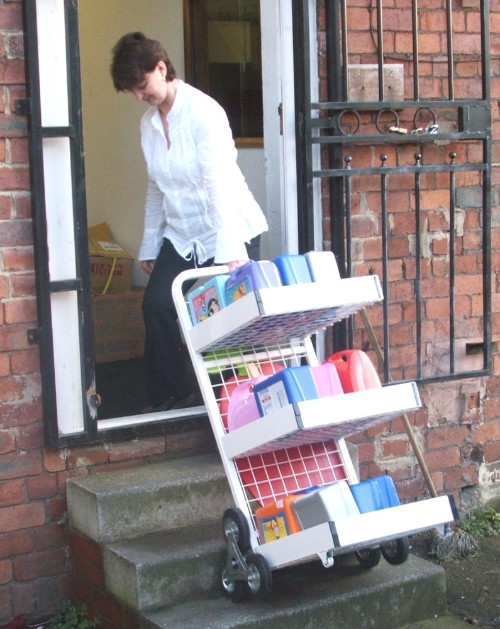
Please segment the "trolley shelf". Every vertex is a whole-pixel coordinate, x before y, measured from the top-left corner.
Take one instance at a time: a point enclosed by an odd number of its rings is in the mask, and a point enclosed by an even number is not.
[[[259,551],[266,559],[271,567],[275,568],[301,560],[305,557],[328,552],[332,556],[348,553],[432,528],[454,520],[453,510],[448,496],[441,496],[376,511],[353,515],[330,522],[326,522],[271,542],[260,545]]]
[[[287,342],[292,338],[310,335],[368,306],[383,300],[383,295],[379,279],[376,275],[343,279],[328,285],[317,283],[311,283],[260,289],[248,294],[224,308],[214,316],[195,325],[190,332],[191,341],[196,352],[272,342]]]
[[[222,447],[226,456],[231,459],[245,455],[258,454],[284,448],[331,439],[340,439],[388,420],[395,415],[420,408],[421,403],[417,387],[414,382],[389,385],[385,387],[327,397],[291,404],[270,415],[262,417],[223,436]]]

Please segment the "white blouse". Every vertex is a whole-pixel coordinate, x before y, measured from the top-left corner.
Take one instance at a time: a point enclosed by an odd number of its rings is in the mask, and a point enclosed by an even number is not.
[[[144,233],[139,253],[139,260],[157,259],[163,238],[168,238],[180,255],[187,259],[195,255],[198,265],[213,257],[216,264],[248,258],[244,244],[268,229],[264,214],[249,189],[236,161],[237,153],[225,111],[214,99],[179,79],[174,103],[167,117],[170,147],[167,142],[159,111],[156,107],[150,107],[144,114],[141,121],[141,142],[148,173],[148,184],[145,207]]]

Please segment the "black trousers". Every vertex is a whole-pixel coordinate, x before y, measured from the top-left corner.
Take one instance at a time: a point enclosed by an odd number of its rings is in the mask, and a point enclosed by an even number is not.
[[[145,329],[145,345],[144,354],[145,364],[146,388],[151,404],[155,406],[162,404],[172,395],[183,397],[195,391],[198,386],[190,364],[190,359],[182,343],[171,288],[175,277],[182,271],[196,267],[195,259],[187,260],[179,255],[169,240],[165,239],[146,287],[142,306]],[[256,238],[247,246],[251,259],[258,259],[259,243],[260,238]],[[214,260],[209,258],[201,267],[211,266]],[[185,291],[190,287],[185,284]]]

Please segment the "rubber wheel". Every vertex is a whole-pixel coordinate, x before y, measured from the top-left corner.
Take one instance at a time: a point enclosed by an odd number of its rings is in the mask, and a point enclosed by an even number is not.
[[[383,556],[387,562],[393,565],[396,565],[404,563],[408,557],[410,549],[409,538],[407,536],[395,539],[383,544],[381,550]]]
[[[363,568],[369,569],[377,566],[380,560],[381,556],[381,548],[374,548],[372,549],[363,549],[355,552],[356,559]]]
[[[224,513],[222,523],[223,533],[226,539],[228,539],[230,533],[234,534],[239,548],[244,554],[250,547],[250,531],[247,519],[241,510],[237,508],[229,508]]]
[[[248,593],[246,582],[241,580],[234,580],[229,576],[227,571],[226,562],[224,562],[221,568],[221,582],[223,591],[226,597],[230,599],[234,602],[239,602],[245,599]]]
[[[248,590],[253,598],[264,599],[272,591],[272,574],[266,559],[262,555],[255,553],[250,553],[246,558],[247,567],[250,573],[247,584]]]

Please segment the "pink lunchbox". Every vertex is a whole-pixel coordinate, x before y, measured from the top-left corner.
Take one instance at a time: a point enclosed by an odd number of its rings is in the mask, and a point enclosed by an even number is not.
[[[334,364],[330,363],[325,363],[311,368],[312,375],[315,382],[319,397],[324,397],[342,394],[344,393],[342,386],[337,370]]]
[[[228,410],[228,430],[231,431],[247,424],[259,418],[260,414],[254,393],[254,385],[266,379],[268,375],[261,375],[237,386],[233,391],[229,399]]]

